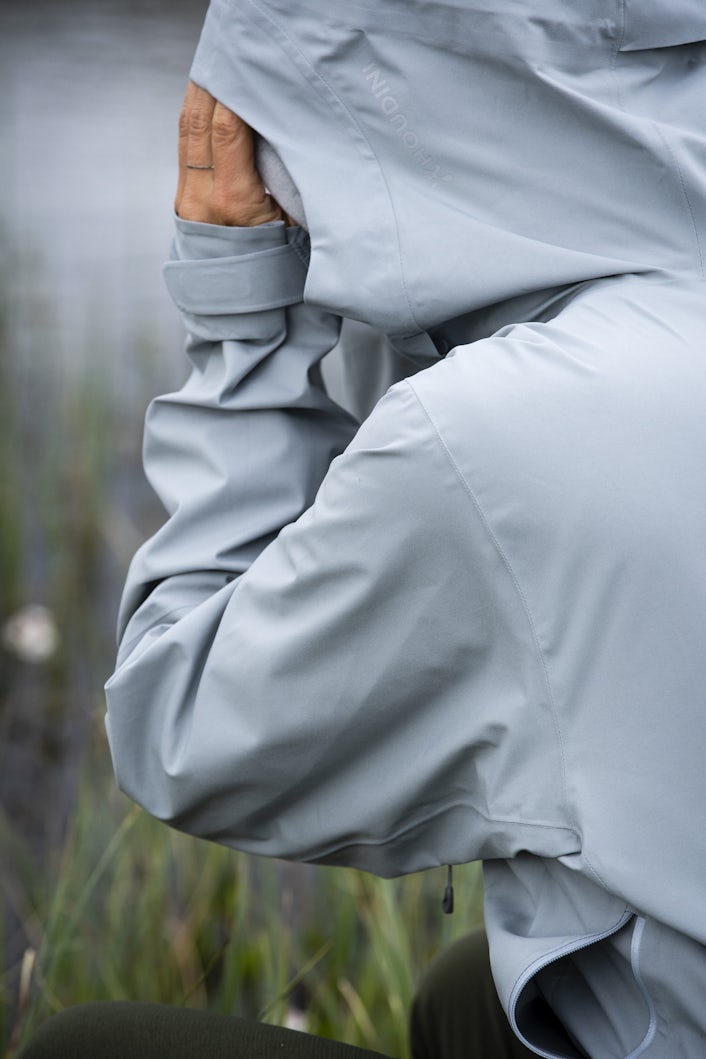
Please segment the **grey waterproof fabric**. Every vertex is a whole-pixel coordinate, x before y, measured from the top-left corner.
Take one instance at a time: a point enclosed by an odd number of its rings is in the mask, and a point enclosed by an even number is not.
[[[170,517],[133,560],[121,609],[119,663],[108,685],[108,732],[119,783],[132,797],[175,826],[255,853],[356,866],[387,876],[475,858],[485,860],[486,920],[498,993],[518,1034],[541,1055],[666,1059],[706,1055],[706,848],[699,816],[706,801],[706,473],[706,309],[702,256],[706,211],[706,9],[700,0],[493,1],[422,3],[415,0],[216,0],[211,6],[191,76],[244,117],[269,142],[299,191],[308,228],[225,229],[179,221],[166,282],[185,319],[193,371],[183,390],[156,399],[147,416],[145,467]],[[319,364],[339,340],[342,316],[379,332],[416,375],[392,387],[361,425],[325,392]]]

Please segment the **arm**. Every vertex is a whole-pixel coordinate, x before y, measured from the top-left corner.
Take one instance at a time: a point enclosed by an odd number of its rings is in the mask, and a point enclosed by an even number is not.
[[[327,397],[319,379],[318,361],[338,342],[340,318],[302,304],[308,257],[308,236],[298,228],[287,228],[278,205],[267,194],[254,167],[252,135],[246,124],[191,82],[180,118],[178,187],[175,202],[176,230],[171,261],[165,267],[166,284],[186,323],[192,374],[181,391],[155,399],[147,413],[144,459],[147,476],[170,517],[160,532],[140,550],[131,566],[120,614],[121,658],[144,633],[144,613],[125,630],[130,617],[149,599],[149,613],[183,607],[182,598],[191,602],[195,584],[203,595],[243,572],[271,539],[310,505],[332,459],[347,445],[355,430],[356,423]]]
[[[358,480],[358,462],[332,486],[339,499],[324,493],[300,528],[296,520],[310,508],[332,460],[349,443],[357,425],[326,397],[317,380],[317,362],[338,341],[339,319],[302,303],[307,236],[277,219],[277,209],[249,179],[240,200],[252,205],[236,217],[213,205],[223,191],[215,188],[221,158],[189,131],[194,111],[181,125],[180,174],[173,259],[164,270],[169,288],[186,319],[192,374],[182,390],[153,401],[146,422],[145,469],[170,518],[132,561],[121,608],[118,667],[108,686],[108,731],[118,779],[123,788],[156,815],[190,831],[264,853],[321,858],[381,825],[377,805],[387,802],[384,790],[376,793],[365,824],[350,825],[350,804],[359,779],[341,774],[356,732],[363,758],[384,751],[355,709],[355,700],[388,664],[387,631],[378,624],[398,621],[396,595],[388,592],[395,564],[373,541],[381,530],[400,558],[406,545],[393,520],[406,517],[405,491],[417,492],[416,474],[410,465],[403,477],[364,473],[372,494]],[[209,123],[208,101],[197,95],[196,126],[199,131]],[[202,164],[214,156],[216,170],[185,170],[186,156]],[[245,222],[255,216],[262,222],[258,227],[205,223],[226,220]],[[369,621],[375,595],[381,608],[378,620]]]
[[[479,776],[497,738],[493,699],[515,675],[515,643],[503,648],[495,585],[502,576],[499,560],[424,409],[407,382],[391,389],[347,447],[355,426],[316,384],[316,365],[338,336],[338,319],[302,302],[303,235],[274,221],[254,229],[229,229],[181,219],[167,281],[186,315],[193,372],[183,390],[154,401],[147,418],[145,457],[148,473],[170,516],[165,525],[140,551],[131,566],[122,607],[119,664],[107,687],[109,738],[119,785],[153,814],[189,832],[260,854],[355,865],[386,875],[477,857],[503,849]]]

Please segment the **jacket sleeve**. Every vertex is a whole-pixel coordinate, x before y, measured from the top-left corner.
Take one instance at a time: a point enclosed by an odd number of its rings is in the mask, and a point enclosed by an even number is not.
[[[391,388],[340,456],[354,429],[352,421],[330,402],[316,381],[316,364],[338,335],[338,320],[300,301],[303,273],[300,238],[280,228],[220,235],[181,226],[181,252],[209,239],[232,240],[226,258],[176,261],[166,267],[169,286],[187,317],[193,373],[181,392],[156,399],[147,416],[145,464],[170,517],[138,553],[130,569],[122,609],[119,663],[107,686],[109,739],[119,785],[153,814],[183,830],[254,853],[343,864],[391,875],[497,852],[487,806],[488,787],[477,780],[497,736],[497,718],[486,710],[515,668],[502,649],[501,622],[494,600],[497,559],[481,531],[475,542],[472,514],[452,464],[409,382]]]

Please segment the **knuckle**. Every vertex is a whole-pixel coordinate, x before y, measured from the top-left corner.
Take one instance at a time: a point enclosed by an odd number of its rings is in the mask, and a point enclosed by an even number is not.
[[[228,116],[220,115],[213,119],[212,128],[211,126],[213,140],[219,143],[231,143],[235,137],[236,127],[234,122]]]
[[[209,117],[199,110],[195,110],[190,113],[188,120],[188,130],[189,134],[199,136],[208,135],[211,125]]]

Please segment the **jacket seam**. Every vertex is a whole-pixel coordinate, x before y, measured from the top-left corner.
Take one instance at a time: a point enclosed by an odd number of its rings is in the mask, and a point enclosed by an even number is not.
[[[696,220],[684,177],[682,168],[669,140],[662,126],[653,121],[653,128],[665,148],[675,170],[693,234],[699,266],[699,275],[704,278],[704,263]]]
[[[659,123],[652,121],[650,124],[665,150],[670,160],[678,180],[679,186],[688,217],[693,236],[698,264],[698,270],[701,277],[705,277],[704,260],[698,227],[681,165],[663,128]],[[622,24],[612,56],[611,69],[615,84],[616,97],[618,106],[623,113],[627,113],[617,69],[618,58],[623,49],[627,28],[627,7],[626,0],[619,0],[619,7]]]
[[[513,567],[490,523],[477,497],[464,476],[433,419],[413,385],[408,379],[406,383],[412,391],[423,413],[427,419],[451,467],[475,509],[488,537],[501,560],[507,572],[519,600],[530,630],[534,646],[541,668],[550,706],[551,714],[561,762],[561,786],[566,817],[570,822],[570,827],[576,834],[581,835],[570,812],[566,776],[566,762],[564,744],[555,697],[545,657],[540,644],[536,626],[528,601]]]
[[[617,103],[620,110],[625,112],[625,108],[620,81],[617,70],[618,58],[622,49],[626,33],[627,22],[626,7],[626,0],[618,0],[620,29],[617,35],[611,61],[610,68],[614,83]]]
[[[580,837],[576,829],[569,825],[549,822],[538,822],[519,818],[505,817],[486,814],[462,800],[447,804],[432,813],[416,819],[410,824],[388,836],[381,837],[377,840],[360,841],[352,839],[344,843],[334,844],[311,854],[302,853],[302,856],[317,860],[353,848],[377,849],[387,847],[392,847],[411,833],[455,809],[471,810],[476,816],[490,823],[519,825],[539,830],[567,833],[578,840]],[[440,860],[440,864],[446,861]]]
[[[620,34],[617,42],[616,55],[623,47],[627,30],[627,0],[619,0],[619,6],[621,25]]]
[[[311,83],[320,82],[337,102],[366,145],[371,155],[375,160],[380,177],[384,186],[395,231],[396,254],[401,284],[410,318],[417,329],[424,330],[415,315],[405,275],[400,244],[399,224],[387,178],[376,152],[355,115],[328,81],[313,65],[299,46],[286,31],[281,23],[255,0],[247,1],[259,11],[261,16],[277,28],[281,38],[286,39],[310,72]],[[330,103],[327,102],[338,122],[338,117]]]

